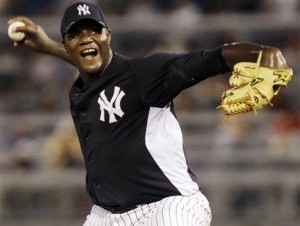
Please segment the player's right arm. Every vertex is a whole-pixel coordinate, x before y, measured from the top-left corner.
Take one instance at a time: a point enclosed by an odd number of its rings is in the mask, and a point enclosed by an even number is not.
[[[15,21],[20,21],[25,22],[26,26],[16,28],[16,32],[23,32],[26,34],[25,39],[21,42],[16,42],[15,41],[14,46],[19,46],[17,45],[22,44],[26,46],[36,52],[41,53],[48,54],[59,58],[71,64],[72,64],[69,55],[66,50],[62,42],[56,41],[50,38],[46,33],[42,27],[26,17],[14,17],[8,21],[8,25],[14,22]]]

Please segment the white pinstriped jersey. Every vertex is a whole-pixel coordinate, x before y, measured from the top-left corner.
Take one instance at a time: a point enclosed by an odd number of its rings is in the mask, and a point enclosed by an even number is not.
[[[155,202],[167,197],[179,195],[189,196],[197,192],[199,188],[194,175],[189,168],[185,157],[181,131],[175,116],[172,101],[182,90],[196,84],[205,78],[229,71],[221,55],[221,48],[209,51],[197,51],[186,54],[156,54],[147,57],[131,59],[115,54],[110,64],[97,80],[85,87],[79,76],[75,82],[70,92],[71,112],[79,138],[87,173],[86,179],[87,191],[93,203],[107,209],[111,208],[128,207]]]

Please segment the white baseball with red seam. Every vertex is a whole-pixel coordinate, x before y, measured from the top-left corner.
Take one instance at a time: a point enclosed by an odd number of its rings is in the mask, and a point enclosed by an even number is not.
[[[16,28],[21,26],[25,26],[25,23],[20,21],[16,21],[12,23],[11,23],[8,28],[8,36],[9,36],[11,40],[18,42],[23,40],[25,37],[25,33],[23,32],[15,32],[15,30]]]

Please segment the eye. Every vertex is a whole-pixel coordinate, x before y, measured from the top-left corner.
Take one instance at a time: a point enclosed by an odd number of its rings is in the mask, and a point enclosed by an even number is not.
[[[103,33],[102,32],[102,27],[96,26],[92,27],[91,26],[91,31],[94,35],[99,34]]]
[[[96,26],[90,26],[86,28],[80,28],[82,27],[76,28],[74,28],[69,31],[66,35],[67,39],[70,41],[75,39],[79,39],[84,34],[92,36],[96,35],[100,35],[102,32],[102,27]]]
[[[81,32],[79,31],[81,30],[74,30],[76,29],[69,31],[67,34],[67,38],[70,40],[80,37]]]

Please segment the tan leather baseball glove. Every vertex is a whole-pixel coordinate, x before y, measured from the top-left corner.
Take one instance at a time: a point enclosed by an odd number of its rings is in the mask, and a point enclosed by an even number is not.
[[[232,88],[224,92],[222,96],[222,100],[221,104],[218,108],[223,110],[224,115],[234,115],[252,111],[256,112],[258,109],[262,108],[269,103],[272,107],[271,101],[274,96],[278,94],[279,91],[282,86],[286,87],[288,82],[290,81],[293,75],[293,72],[291,68],[285,69],[277,69],[264,67],[260,66],[262,55],[262,50],[259,55],[256,63],[250,62],[241,62],[234,65],[234,69],[230,78],[229,83]]]

